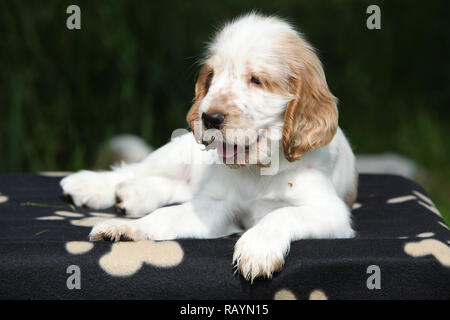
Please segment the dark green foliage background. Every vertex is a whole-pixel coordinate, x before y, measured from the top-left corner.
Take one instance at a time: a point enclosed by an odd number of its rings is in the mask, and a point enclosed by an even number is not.
[[[254,9],[286,17],[298,26],[317,49],[323,62],[330,88],[340,101],[340,124],[352,142],[356,153],[394,151],[410,157],[431,173],[423,182],[444,214],[450,215],[449,119],[450,93],[447,86],[450,82],[450,25],[448,1],[327,1],[247,0],[225,1],[141,1],[134,0],[108,1],[31,1],[7,0],[0,3],[0,158],[0,171],[74,170],[91,166],[96,149],[108,138],[119,133],[135,133],[154,146],[159,146],[166,142],[175,128],[186,127],[185,114],[190,106],[197,69],[196,63],[213,30],[226,20]],[[66,28],[66,7],[71,4],[79,4],[82,14],[82,30],[72,32]],[[382,29],[373,31],[366,29],[366,9],[369,4],[379,4],[382,12]]]

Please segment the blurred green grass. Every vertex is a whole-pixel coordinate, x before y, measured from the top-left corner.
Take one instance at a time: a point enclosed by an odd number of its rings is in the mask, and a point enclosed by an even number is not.
[[[119,133],[137,134],[156,147],[165,143],[175,128],[186,127],[185,116],[193,96],[193,86],[197,70],[195,65],[213,29],[229,19],[254,9],[283,16],[296,24],[316,48],[323,62],[330,88],[340,101],[340,125],[350,139],[356,153],[396,152],[411,158],[431,174],[421,181],[446,219],[450,223],[450,150],[449,146],[450,66],[448,59],[450,48],[450,20],[445,14],[450,8],[447,1],[361,1],[357,0],[303,1],[248,1],[167,1],[161,2],[129,0],[112,1],[25,1],[7,0],[2,2],[0,14],[0,149],[4,152],[0,160],[0,171],[75,170],[92,166],[96,150],[103,141]],[[372,31],[365,27],[366,9],[369,4],[379,4],[382,15],[382,30]],[[66,8],[71,4],[79,4],[82,14],[82,30],[70,32],[66,27]]]

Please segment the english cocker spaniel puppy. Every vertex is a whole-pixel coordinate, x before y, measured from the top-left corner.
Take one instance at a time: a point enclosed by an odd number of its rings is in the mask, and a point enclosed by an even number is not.
[[[84,205],[97,209],[115,206],[127,217],[143,217],[131,220],[107,220],[94,226],[90,234],[90,240],[163,240],[183,238],[216,238],[244,231],[234,248],[233,264],[245,278],[252,281],[257,277],[270,277],[282,268],[292,241],[310,238],[353,238],[350,209],[356,197],[357,179],[354,156],[346,138],[338,126],[338,111],[335,98],[329,90],[321,64],[313,49],[291,25],[279,18],[252,13],[226,24],[216,35],[208,47],[195,88],[195,100],[186,118],[193,132],[176,132],[172,141],[150,154],[142,163],[120,166],[104,172],[81,171],[65,178],[60,182],[64,193],[78,206]]]

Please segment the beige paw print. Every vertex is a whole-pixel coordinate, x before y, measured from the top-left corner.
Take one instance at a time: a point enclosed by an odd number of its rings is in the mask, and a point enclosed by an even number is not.
[[[282,289],[278,291],[277,291],[274,296],[274,300],[297,300],[297,299],[293,292],[287,289]],[[324,292],[322,290],[316,289],[311,292],[309,296],[309,300],[328,300],[328,298]]]
[[[282,289],[278,291],[277,291],[274,296],[274,300],[297,300],[297,299],[293,292],[287,289]]]
[[[450,246],[438,240],[434,239],[425,239],[418,242],[411,242],[404,245],[404,251],[409,255],[415,257],[421,257],[431,255],[440,262],[444,266],[450,267]]]
[[[99,264],[102,269],[113,276],[130,276],[139,270],[145,262],[154,266],[167,268],[176,266],[183,260],[184,253],[180,245],[175,241],[163,241],[159,242],[149,241],[142,241],[140,242],[121,242],[113,244],[110,252],[102,256],[99,261]],[[90,227],[99,222],[113,218],[116,220],[124,220],[128,221],[131,219],[118,218],[113,214],[98,212],[91,212],[86,214],[68,211],[55,211],[54,215],[39,217],[35,220],[69,220],[71,224],[75,226]],[[94,243],[86,241],[70,241],[65,244],[66,251],[74,255],[79,255],[87,253],[94,248]]]
[[[157,267],[163,267],[167,268],[176,266],[181,263],[184,253],[180,245],[175,241],[165,241],[157,242],[149,240],[148,241],[130,242],[119,242],[113,244],[110,252],[106,254],[100,259],[99,263],[102,269],[111,275],[116,276],[128,276],[132,275],[140,269],[144,263],[150,264]]]
[[[108,219],[115,218],[116,215],[108,213],[95,212],[91,212],[86,215],[86,214],[76,212],[66,211],[55,211],[53,215],[49,216],[45,216],[36,218],[36,220],[69,220],[71,224],[75,226],[88,227],[93,227],[97,223]],[[116,220],[125,220],[127,221],[131,219],[121,218],[116,218]]]
[[[356,210],[362,207],[362,204],[360,203],[355,202],[352,207],[353,210]]]
[[[324,292],[322,290],[316,289],[310,293],[309,300],[328,300],[328,298]]]
[[[387,199],[387,203],[391,204],[402,203],[408,201],[418,199],[413,195],[405,195],[407,196],[403,196],[392,198],[388,200]]]
[[[104,271],[113,276],[130,276],[137,272],[145,263],[158,267],[168,268],[178,266],[183,259],[184,253],[180,245],[175,241],[164,241],[158,242],[147,240],[149,241],[131,242],[119,242],[112,245],[110,252],[102,256],[99,261],[99,265]],[[87,253],[94,248],[94,243],[86,241],[71,241],[66,243],[65,247],[68,252],[73,255],[79,255]]]
[[[442,222],[438,222],[442,227],[448,230],[450,230],[448,226],[444,223]]]
[[[388,205],[389,204],[394,204],[406,202],[406,201],[417,200],[419,204],[426,208],[430,211],[439,216],[441,216],[440,212],[438,210],[435,206],[431,199],[418,191],[414,190],[412,190],[412,194],[393,198],[387,200]]]
[[[422,238],[429,238],[434,236],[435,234],[432,232],[426,232],[418,234],[417,233],[417,237]]]
[[[0,204],[3,203],[7,202],[9,199],[9,198],[1,193],[0,194]]]
[[[47,171],[43,172],[38,172],[39,175],[50,177],[64,177],[72,173],[73,172],[59,171]]]
[[[77,255],[86,253],[90,251],[94,246],[95,245],[91,242],[83,241],[71,241],[66,243],[65,247],[68,252],[74,255]]]

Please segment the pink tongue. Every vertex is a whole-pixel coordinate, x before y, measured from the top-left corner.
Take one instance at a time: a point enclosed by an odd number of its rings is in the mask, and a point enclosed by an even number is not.
[[[218,146],[217,149],[218,154],[220,157],[229,158],[233,157],[237,152],[237,146],[223,143],[225,144],[223,144]]]

